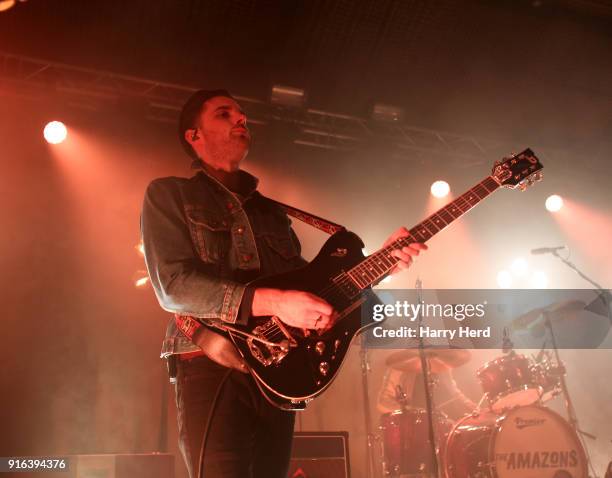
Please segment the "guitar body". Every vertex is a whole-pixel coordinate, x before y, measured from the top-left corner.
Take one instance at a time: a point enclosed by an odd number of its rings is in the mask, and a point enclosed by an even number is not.
[[[333,281],[364,259],[362,251],[363,243],[359,237],[349,231],[340,231],[329,238],[313,261],[303,268],[278,275],[266,277],[253,281],[250,285],[257,287],[307,291],[325,298],[340,315],[333,327],[321,336],[313,330],[307,337],[302,330],[282,324],[294,342],[289,346],[286,354],[279,361],[271,360],[270,349],[256,340],[250,342],[241,334],[229,331],[230,337],[246,362],[264,395],[276,405],[282,408],[302,409],[305,403],[325,390],[335,378],[345,357],[353,337],[363,328],[371,324],[362,325],[361,308],[365,295],[372,295],[368,289],[353,296],[354,290],[350,288],[342,289],[349,284],[338,284]],[[276,339],[283,337],[276,326],[276,322],[271,317],[251,317],[246,327],[236,326],[248,333]],[[331,287],[337,293],[329,295],[324,292]],[[257,328],[273,327],[266,334]]]

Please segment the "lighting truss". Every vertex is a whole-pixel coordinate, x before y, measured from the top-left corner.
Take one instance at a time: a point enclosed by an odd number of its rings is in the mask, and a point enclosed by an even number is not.
[[[292,140],[295,144],[315,148],[339,151],[357,151],[369,144],[375,144],[385,148],[396,159],[421,163],[447,161],[459,167],[486,164],[512,151],[513,145],[505,142],[416,127],[399,123],[378,122],[369,119],[312,109],[294,109],[280,107],[255,98],[235,96],[249,115],[249,123],[265,127],[274,122],[283,122],[293,125],[294,136]],[[189,86],[164,82],[90,69],[0,52],[0,95],[16,95],[43,101],[57,95],[67,105],[93,110],[98,110],[127,103],[138,104],[149,120],[175,123],[179,109],[185,100],[197,88]],[[548,156],[557,155],[563,152],[548,150]]]

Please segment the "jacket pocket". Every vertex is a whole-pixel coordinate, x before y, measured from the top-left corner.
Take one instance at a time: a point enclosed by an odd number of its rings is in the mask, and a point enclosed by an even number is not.
[[[264,238],[269,248],[286,260],[290,260],[299,256],[299,251],[296,245],[291,238],[291,237],[286,234],[276,233],[273,233],[264,235]]]
[[[185,205],[185,213],[193,244],[199,256],[204,262],[211,263],[218,263],[224,260],[228,253],[231,246],[230,230],[231,226],[230,222],[227,218],[216,212],[204,209],[200,206]]]

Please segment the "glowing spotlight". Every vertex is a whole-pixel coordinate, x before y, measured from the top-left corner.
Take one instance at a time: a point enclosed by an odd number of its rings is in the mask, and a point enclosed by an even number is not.
[[[44,136],[47,142],[51,144],[57,144],[62,143],[66,139],[67,135],[67,129],[65,125],[61,122],[57,121],[52,121],[47,124],[44,129]]]
[[[547,288],[548,284],[548,278],[546,274],[542,271],[534,271],[531,277],[530,281],[533,288],[539,289],[543,289]]]
[[[138,287],[144,287],[148,282],[148,277],[144,277],[137,279],[134,283],[135,286]]]
[[[430,190],[432,195],[437,198],[442,198],[448,195],[450,191],[449,184],[445,181],[439,180],[434,182],[431,186]]]
[[[510,288],[512,284],[513,280],[512,274],[509,271],[505,270],[501,270],[497,275],[497,282],[500,288]]]
[[[528,268],[528,264],[526,260],[524,258],[520,257],[514,260],[511,265],[511,269],[514,275],[519,276],[517,277],[524,276],[527,272]]]
[[[135,287],[140,289],[144,288],[148,285],[149,281],[149,278],[146,270],[137,270],[132,276],[132,282]]]
[[[142,241],[135,246],[135,250],[137,251],[139,255],[144,256],[144,245]]]
[[[561,196],[555,194],[550,196],[546,199],[545,206],[548,211],[552,212],[556,212],[560,210],[563,206],[563,200]]]
[[[14,6],[16,2],[14,1],[16,0],[1,0],[0,3],[0,12],[2,12],[8,10]]]

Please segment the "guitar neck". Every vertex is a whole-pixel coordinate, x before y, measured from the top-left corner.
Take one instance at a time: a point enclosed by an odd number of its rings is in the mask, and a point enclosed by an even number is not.
[[[360,289],[364,289],[378,282],[389,274],[399,260],[390,254],[394,250],[406,246],[414,242],[424,243],[470,210],[500,187],[499,183],[490,175],[466,192],[409,230],[409,236],[400,238],[386,247],[367,257],[346,273]]]

